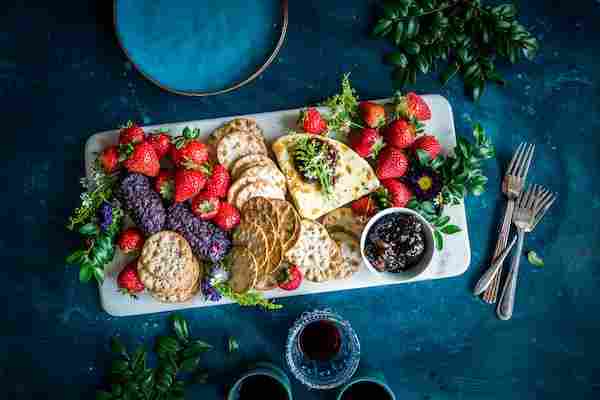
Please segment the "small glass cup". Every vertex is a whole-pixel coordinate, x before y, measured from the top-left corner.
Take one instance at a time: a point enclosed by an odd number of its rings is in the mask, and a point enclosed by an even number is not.
[[[359,339],[348,321],[329,310],[317,310],[303,313],[290,329],[286,345],[286,361],[293,375],[302,383],[312,389],[329,389],[337,387],[350,380],[358,368],[360,357],[360,346]],[[327,322],[336,327],[339,334],[339,349],[336,354],[326,360],[311,359],[304,352],[301,345],[302,333],[307,326],[318,321]]]

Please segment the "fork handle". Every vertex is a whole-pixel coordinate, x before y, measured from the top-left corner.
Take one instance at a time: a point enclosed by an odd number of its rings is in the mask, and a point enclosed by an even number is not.
[[[515,204],[515,199],[508,198],[503,219],[498,232],[498,237],[493,257],[492,262],[502,253],[508,242],[508,238],[510,231]],[[495,270],[492,279],[491,285],[488,285],[483,296],[484,301],[491,304],[495,302],[499,283],[499,276],[503,262],[500,262]]]
[[[522,229],[518,229],[518,235],[517,248],[511,260],[511,265],[509,270],[507,279],[503,288],[497,308],[497,315],[502,320],[507,320],[511,318],[513,314],[519,268],[525,233]]]

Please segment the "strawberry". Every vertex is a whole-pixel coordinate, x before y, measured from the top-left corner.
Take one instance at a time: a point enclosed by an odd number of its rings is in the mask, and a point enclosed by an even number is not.
[[[382,105],[372,102],[368,101],[364,101],[359,104],[359,109],[363,120],[368,127],[372,128],[376,128],[381,126],[385,124],[386,120],[384,107]]]
[[[141,250],[143,246],[144,242],[144,236],[138,228],[132,227],[123,230],[120,234],[117,243],[121,251],[125,253],[129,253]]]
[[[163,132],[154,133],[149,135],[147,140],[153,147],[159,159],[161,159],[166,156],[169,152],[171,147],[171,137],[167,133]]]
[[[360,131],[356,131],[350,138],[350,145],[354,151],[362,157],[365,158],[371,157],[376,158],[381,149],[385,146],[383,140],[377,130],[372,128],[365,128]]]
[[[140,127],[132,121],[128,121],[126,125],[121,128],[119,135],[119,144],[124,145],[130,144],[135,144],[141,142],[145,140],[145,136],[143,128]]]
[[[138,173],[153,177],[157,176],[160,169],[159,160],[151,144],[144,141],[132,146],[131,144],[127,145],[126,153],[130,153],[124,162],[125,169],[126,167],[128,171]]]
[[[136,298],[136,294],[142,292],[145,288],[139,277],[137,270],[137,264],[138,260],[137,259],[127,265],[122,269],[117,278],[117,284],[120,289],[119,291],[124,294],[128,294],[135,298]]]
[[[300,112],[300,116],[297,123],[300,129],[308,133],[315,134],[320,134],[324,133],[327,129],[327,125],[325,121],[318,110],[314,106]]]
[[[99,156],[99,161],[102,167],[106,173],[112,173],[117,169],[119,161],[119,153],[118,146],[110,146],[102,151],[102,152]]]
[[[172,170],[161,169],[155,181],[155,190],[160,194],[163,199],[168,200],[172,200],[173,198],[175,185],[174,180],[174,174]]]
[[[441,146],[439,142],[435,136],[429,135],[425,135],[418,138],[413,144],[413,149],[416,153],[417,150],[423,150],[427,152],[431,160],[435,159],[439,155],[441,151]]]
[[[374,201],[371,196],[367,195],[351,203],[351,208],[354,214],[360,216],[365,216],[369,217],[373,215],[377,212],[377,207]]]
[[[409,92],[404,96],[399,99],[396,104],[396,111],[399,115],[412,120],[423,121],[431,119],[431,112],[429,106],[425,102],[420,96],[413,92]]]
[[[382,150],[377,161],[376,170],[376,174],[381,180],[385,179],[399,177],[403,176],[406,172],[408,168],[408,159],[402,150],[392,146],[388,146]]]
[[[282,289],[287,291],[291,291],[297,289],[300,285],[303,279],[302,271],[296,266],[292,265],[287,268],[284,268],[280,273],[278,277],[278,286]]]
[[[203,220],[209,220],[215,217],[219,211],[220,201],[218,197],[214,196],[205,189],[196,196],[193,199],[191,208],[193,213],[199,218]]]
[[[198,139],[200,132],[198,129],[189,129],[187,126],[183,131],[182,135],[173,139],[173,145],[171,151],[171,156],[176,167],[196,170],[200,170],[209,158],[209,149],[207,145],[199,141]]]
[[[184,169],[176,170],[175,177],[175,188],[174,201],[180,203],[193,197],[203,189],[206,183],[207,178],[202,172],[193,170]]]
[[[380,182],[387,189],[388,197],[392,207],[405,207],[408,202],[413,196],[412,191],[403,183],[396,179],[385,179]]]
[[[223,230],[228,231],[232,229],[238,225],[240,221],[240,214],[237,208],[227,202],[222,202],[219,208],[217,215],[213,218],[213,222]]]
[[[230,185],[230,175],[226,167],[220,164],[218,164],[211,167],[208,167],[202,171],[205,171],[209,177],[206,186],[206,190],[214,197],[221,198],[226,196]]]
[[[415,125],[410,122],[403,119],[397,119],[390,124],[387,128],[385,132],[385,137],[387,142],[392,145],[400,149],[409,148],[407,147],[411,146],[415,139],[417,130]]]

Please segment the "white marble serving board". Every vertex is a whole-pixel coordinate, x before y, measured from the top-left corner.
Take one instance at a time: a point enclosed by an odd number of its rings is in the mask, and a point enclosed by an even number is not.
[[[118,292],[116,281],[117,274],[131,258],[117,251],[115,258],[111,264],[106,266],[106,279],[100,287],[100,297],[102,306],[106,312],[114,316],[126,316],[160,312],[189,308],[212,306],[231,303],[227,298],[217,302],[205,301],[200,294],[188,302],[176,304],[167,304],[158,302],[147,293],[140,294],[136,300]],[[459,275],[466,271],[470,262],[470,247],[467,229],[465,207],[461,205],[448,207],[446,213],[451,217],[451,221],[463,230],[456,235],[446,236],[444,249],[438,253],[430,267],[419,276],[407,282],[413,281],[446,278]],[[358,272],[348,279],[331,281],[323,283],[313,283],[305,280],[299,289],[289,292],[278,289],[263,292],[266,298],[276,298],[394,284],[399,282],[370,273],[363,264]],[[444,97],[437,95],[427,95],[423,97],[431,108],[432,119],[426,123],[426,132],[433,134],[438,138],[445,151],[454,147],[456,143],[455,131],[451,106]],[[249,115],[244,116],[255,119],[263,130],[268,140],[273,140],[295,126],[299,110],[295,109]],[[168,129],[172,135],[178,135],[187,126],[200,129],[204,138],[217,127],[234,117],[221,118],[150,126],[144,127],[147,132],[160,129]],[[85,157],[86,169],[88,173],[97,153],[107,146],[117,143],[118,131],[114,130],[96,134],[90,137],[85,146]]]

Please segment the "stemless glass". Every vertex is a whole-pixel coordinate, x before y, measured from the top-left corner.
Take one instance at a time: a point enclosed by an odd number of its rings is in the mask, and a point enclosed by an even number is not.
[[[350,380],[358,368],[360,357],[360,345],[359,340],[350,323],[330,310],[317,310],[303,313],[290,329],[286,345],[286,361],[293,375],[302,383],[312,389],[329,389],[337,387]],[[336,327],[339,334],[339,351],[329,359],[325,360],[312,359],[308,357],[302,349],[301,344],[302,333],[307,326],[318,321],[329,323]]]

